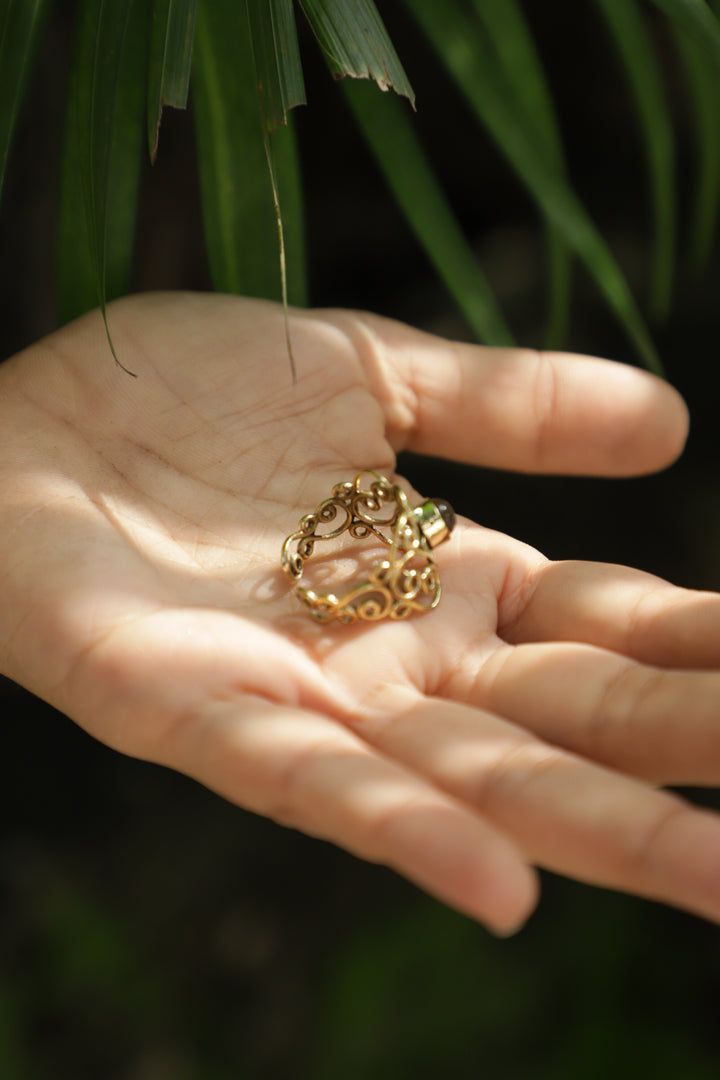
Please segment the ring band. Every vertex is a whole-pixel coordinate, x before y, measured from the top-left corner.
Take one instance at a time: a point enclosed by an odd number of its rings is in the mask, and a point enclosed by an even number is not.
[[[395,620],[405,619],[414,612],[425,613],[436,607],[441,597],[441,586],[433,549],[449,538],[455,524],[455,514],[449,503],[441,499],[428,499],[413,509],[401,487],[374,470],[363,470],[353,480],[335,484],[330,497],[321,502],[314,511],[301,518],[296,531],[286,538],[282,547],[281,564],[284,571],[296,584],[294,591],[313,619],[321,623],[337,620],[348,625],[360,620],[375,621],[388,617]],[[352,586],[342,595],[318,592],[299,584],[306,560],[313,554],[316,543],[337,538],[347,531],[354,539],[379,538],[389,549],[387,555],[373,566],[367,579]],[[317,529],[335,522],[339,516],[341,522],[320,534]],[[361,484],[365,477],[373,478],[365,488]]]

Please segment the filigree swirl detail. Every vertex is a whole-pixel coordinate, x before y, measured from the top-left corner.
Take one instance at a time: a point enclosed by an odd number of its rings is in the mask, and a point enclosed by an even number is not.
[[[315,511],[300,518],[297,530],[284,541],[281,559],[283,569],[296,583],[302,577],[305,562],[313,553],[316,543],[337,538],[347,531],[354,539],[365,540],[374,536],[389,548],[387,555],[374,565],[367,579],[352,586],[341,596],[321,593],[297,583],[294,591],[314,620],[323,623],[336,620],[344,624],[353,624],[359,621],[377,621],[387,617],[400,621],[414,613],[431,611],[440,601],[441,588],[431,544],[421,524],[428,505],[432,512],[435,508],[432,502],[415,509],[411,508],[402,489],[374,471],[366,470],[352,480],[335,485],[331,497],[319,504]],[[318,531],[329,525],[334,526],[327,531]]]

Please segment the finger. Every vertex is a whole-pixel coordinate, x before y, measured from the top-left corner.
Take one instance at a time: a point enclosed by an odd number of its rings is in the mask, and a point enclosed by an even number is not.
[[[538,737],[595,761],[656,783],[713,785],[720,782],[720,673],[665,670],[644,665],[612,652],[586,645],[567,643],[540,643],[501,648],[474,673],[457,674],[445,692],[477,707],[492,712],[533,731]]]
[[[385,409],[389,436],[396,450],[410,450],[487,466],[523,471],[617,476],[639,474],[663,468],[680,453],[687,435],[687,410],[680,396],[660,379],[622,364],[575,355],[519,349],[486,348],[449,342],[377,316],[334,314],[354,339],[375,384],[374,388]]]
[[[513,845],[492,827],[403,768],[382,759],[338,723],[302,709],[275,705],[249,695],[238,701],[207,703],[199,715],[185,720],[174,732],[162,755],[162,760],[244,807],[337,844],[360,857],[388,865],[444,901],[487,924],[495,933],[506,934],[520,927],[535,906],[537,897],[537,879]]]
[[[521,729],[483,711],[459,704],[431,699],[418,703],[416,696],[400,690],[387,692],[384,710],[356,722],[353,727],[384,754],[425,776],[436,785],[472,807],[514,840],[532,862],[577,879],[650,898],[660,900],[720,922],[720,817],[694,808],[678,798],[547,745]]]
[[[589,642],[655,665],[699,668],[720,666],[720,594],[678,588],[650,574],[620,566],[584,562],[538,563],[533,568],[524,586],[525,598],[515,599],[514,609],[498,631],[504,639],[515,643],[549,640],[571,640]]]

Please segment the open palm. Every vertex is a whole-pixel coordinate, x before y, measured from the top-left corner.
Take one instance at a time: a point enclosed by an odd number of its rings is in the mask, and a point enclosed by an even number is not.
[[[677,904],[720,922],[720,819],[656,788],[663,783],[718,783],[720,776],[720,628],[720,598],[685,592],[639,572],[587,563],[553,564],[525,545],[464,520],[437,554],[444,596],[436,611],[400,622],[318,625],[303,612],[280,568],[280,545],[301,517],[364,467],[394,476],[395,453],[404,448],[503,468],[626,475],[662,467],[680,450],[687,426],[683,405],[671,390],[653,378],[600,360],[453,345],[376,317],[339,312],[295,312],[290,323],[299,378],[291,381],[281,310],[268,302],[178,294],[132,298],[111,306],[110,321],[116,348],[132,379],[109,359],[102,321],[95,312],[12,359],[0,371],[0,581],[0,668],[114,748],[182,770],[237,803],[386,864],[502,933],[522,923],[536,902],[535,865]],[[332,582],[348,569],[345,558],[318,559],[317,572]]]

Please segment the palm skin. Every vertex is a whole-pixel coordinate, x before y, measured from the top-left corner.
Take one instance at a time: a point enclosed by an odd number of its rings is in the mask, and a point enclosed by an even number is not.
[[[387,865],[503,934],[525,921],[538,898],[534,865],[666,901],[720,922],[720,819],[658,789],[661,784],[715,784],[720,775],[720,598],[683,591],[635,570],[586,563],[552,563],[523,544],[464,520],[437,554],[444,596],[436,611],[401,622],[317,625],[303,613],[280,569],[281,542],[336,484],[367,466],[392,476],[397,451],[404,449],[518,470],[624,475],[654,470],[674,459],[683,445],[687,420],[680,398],[657,379],[602,360],[457,346],[375,317],[339,312],[293,312],[290,326],[299,379],[290,380],[282,312],[273,304],[214,296],[158,295],[123,300],[109,309],[114,342],[131,378],[112,363],[98,313],[77,321],[0,368],[0,580],[0,670],[61,709],[107,745],[187,773],[237,803]],[[318,559],[318,572],[331,582],[345,562]]]

